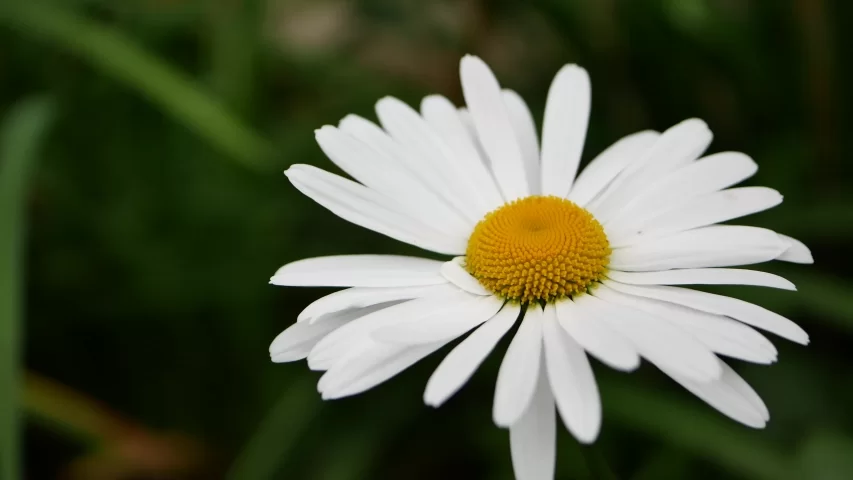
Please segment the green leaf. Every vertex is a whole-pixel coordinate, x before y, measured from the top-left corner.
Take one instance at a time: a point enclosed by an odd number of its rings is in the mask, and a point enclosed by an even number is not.
[[[23,281],[23,271],[22,267],[24,228],[24,209],[27,181],[34,162],[37,150],[54,115],[53,104],[45,98],[39,97],[23,101],[12,109],[0,128],[0,356],[0,410],[0,477],[9,480],[20,478],[20,450],[19,441],[21,365],[21,297]]]
[[[118,30],[96,23],[58,5],[34,0],[25,2],[15,2],[15,6],[0,13],[0,21],[6,21],[25,35],[53,42],[59,47],[77,54],[105,74],[141,93],[166,113],[193,130],[230,158],[240,161],[243,165],[254,169],[272,167],[270,160],[271,146],[233,115],[218,101],[204,92],[202,86],[144,49]]]

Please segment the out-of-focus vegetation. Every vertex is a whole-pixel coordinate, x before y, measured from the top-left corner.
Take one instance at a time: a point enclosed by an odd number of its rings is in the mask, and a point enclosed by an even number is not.
[[[647,366],[628,376],[597,367],[605,408],[599,452],[620,479],[730,478],[842,480],[853,476],[853,255],[853,169],[846,153],[853,151],[853,49],[853,3],[840,0],[472,0],[468,1],[370,0],[13,0],[0,6],[0,236],[0,419],[3,475],[13,476],[15,405],[23,408],[22,467],[28,479],[269,478],[341,480],[359,479],[512,478],[507,434],[491,424],[492,390],[500,356],[494,354],[469,385],[439,411],[421,405],[422,388],[439,355],[360,397],[323,404],[313,386],[318,376],[301,364],[272,365],[266,352],[269,343],[321,289],[276,289],[265,282],[278,266],[297,258],[337,253],[411,253],[415,250],[344,222],[297,193],[280,173],[293,162],[333,168],[314,143],[313,130],[353,112],[372,118],[372,103],[387,94],[413,103],[435,91],[462,102],[456,69],[463,53],[476,53],[491,63],[504,85],[520,91],[540,120],[549,81],[563,63],[580,63],[589,70],[593,83],[593,108],[586,159],[626,133],[647,128],[663,129],[691,115],[705,119],[717,135],[711,151],[741,150],[756,158],[761,170],[751,183],[774,187],[787,196],[784,205],[747,221],[803,239],[814,251],[816,266],[767,265],[799,285],[796,293],[745,288],[719,289],[791,316],[811,333],[808,349],[779,340],[780,362],[770,367],[734,363],[767,402],[773,416],[766,431],[753,432],[726,419]],[[580,447],[563,431],[559,439],[558,479],[593,479]],[[15,371],[18,353],[27,373]]]

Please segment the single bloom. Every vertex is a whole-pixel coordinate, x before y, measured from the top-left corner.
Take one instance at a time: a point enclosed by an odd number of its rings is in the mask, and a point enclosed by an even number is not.
[[[601,426],[601,402],[588,355],[617,370],[632,371],[645,359],[720,412],[750,427],[762,428],[770,416],[758,394],[719,357],[770,365],[778,358],[774,345],[756,328],[805,345],[809,336],[793,322],[762,307],[733,298],[689,289],[682,285],[740,284],[795,290],[794,284],[774,274],[734,267],[776,260],[811,264],[811,253],[801,242],[766,229],[721,223],[774,207],[783,201],[778,191],[763,187],[732,187],[756,173],[756,163],[741,152],[723,152],[701,157],[713,138],[705,122],[687,119],[663,132],[644,131],[628,135],[602,152],[578,175],[590,109],[590,81],[584,69],[570,64],[559,70],[548,93],[540,143],[529,107],[514,91],[502,89],[486,63],[468,55],[461,60],[461,79],[466,107],[458,108],[441,95],[424,97],[419,112],[393,97],[380,100],[376,107],[381,127],[354,114],[315,132],[320,147],[353,181],[308,165],[293,165],[285,173],[295,188],[345,220],[415,246],[450,257],[447,261],[392,255],[349,255],[304,259],[284,266],[270,279],[274,285],[347,287],[311,303],[269,347],[274,363],[307,359],[310,369],[324,371],[317,387],[325,400],[367,391],[460,337],[427,382],[423,401],[438,407],[462,387],[505,334],[518,325],[501,364],[494,393],[493,420],[509,430],[514,473],[521,480],[548,480],[555,474],[556,414],[579,442],[593,443]]]

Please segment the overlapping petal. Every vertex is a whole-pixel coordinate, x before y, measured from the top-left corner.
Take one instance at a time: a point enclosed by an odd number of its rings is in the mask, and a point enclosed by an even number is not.
[[[523,163],[521,148],[515,134],[512,121],[501,96],[500,85],[491,70],[480,58],[467,56],[462,59],[460,70],[462,86],[467,106],[472,118],[474,128],[482,146],[490,161],[491,169],[506,202],[527,196],[530,190]]]
[[[441,363],[429,379],[424,396],[425,403],[432,406],[439,406],[463,386],[489,354],[493,350],[497,343],[508,331],[512,327],[520,313],[519,305],[508,304],[492,318],[482,325],[452,350]]]

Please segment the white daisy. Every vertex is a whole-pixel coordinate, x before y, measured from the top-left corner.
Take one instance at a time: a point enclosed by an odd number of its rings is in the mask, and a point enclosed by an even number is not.
[[[296,188],[343,219],[420,248],[456,257],[448,261],[389,255],[351,255],[304,259],[284,266],[270,279],[274,285],[348,287],[311,303],[269,347],[273,362],[307,359],[310,369],[325,371],[317,386],[324,399],[345,397],[370,389],[473,330],[446,355],[427,383],[424,401],[438,407],[461,388],[504,335],[519,324],[501,365],[496,384],[492,418],[499,427],[509,428],[515,477],[524,480],[552,479],[555,465],[556,411],[569,431],[582,443],[595,441],[602,421],[599,395],[587,354],[615,369],[631,372],[644,358],[720,412],[748,426],[762,428],[770,417],[761,399],[718,355],[764,364],[775,362],[777,350],[755,327],[805,345],[809,336],[793,322],[761,307],[740,300],[672,285],[737,283],[795,290],[789,281],[765,272],[727,268],[775,260],[812,263],[810,251],[798,241],[762,228],[717,224],[779,205],[781,194],[765,187],[729,188],[756,173],[757,165],[743,153],[723,152],[700,158],[713,136],[702,120],[689,119],[661,133],[646,130],[621,139],[599,155],[577,176],[591,106],[588,73],[573,64],[560,69],[549,90],[540,145],[531,113],[517,93],[501,89],[491,70],[479,58],[468,56],[461,60],[461,80],[467,108],[458,109],[442,96],[427,96],[419,113],[395,98],[380,99],[376,108],[382,127],[353,115],[315,132],[322,150],[355,182],[307,165],[294,165],[285,173]]]

